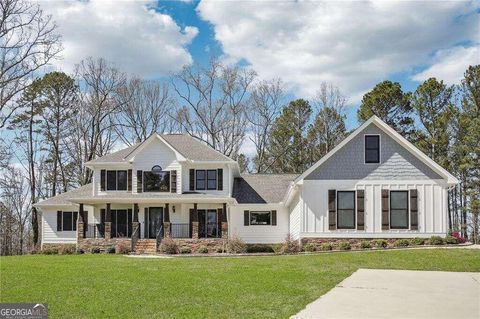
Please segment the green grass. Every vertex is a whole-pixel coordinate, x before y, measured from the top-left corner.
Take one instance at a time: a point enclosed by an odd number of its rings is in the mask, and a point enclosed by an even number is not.
[[[286,318],[302,309],[311,302],[328,291],[359,268],[459,271],[480,272],[480,253],[474,250],[458,249],[357,252],[311,255],[234,258],[207,258],[137,259],[114,255],[95,255],[49,256],[37,255],[0,258],[1,291],[0,302],[25,302],[48,303],[51,318],[104,318],[108,317],[143,318]]]

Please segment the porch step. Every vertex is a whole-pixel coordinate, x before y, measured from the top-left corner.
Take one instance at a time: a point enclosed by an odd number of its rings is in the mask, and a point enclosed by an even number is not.
[[[139,239],[136,244],[135,251],[138,254],[155,254],[156,252],[156,240],[154,239]]]

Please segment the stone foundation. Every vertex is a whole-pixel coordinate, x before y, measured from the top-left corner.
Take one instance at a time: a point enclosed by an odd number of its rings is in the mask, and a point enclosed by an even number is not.
[[[191,248],[192,253],[197,253],[199,248],[202,246],[207,246],[209,253],[216,253],[218,248],[222,248],[226,250],[226,245],[227,241],[221,238],[213,238],[211,239],[173,239],[177,245],[179,250],[183,247],[187,247]]]
[[[71,250],[75,251],[76,249],[76,244],[57,243],[44,243],[42,246],[42,251],[51,250],[55,250],[59,252],[60,254],[62,251],[63,250]]]
[[[383,240],[387,241],[389,247],[394,247],[394,242],[402,238],[301,238],[301,243],[302,247],[308,243],[313,243],[318,248],[324,243],[328,243],[332,244],[334,250],[337,248],[340,242],[348,241],[353,249],[356,248],[360,248],[360,243],[364,241],[371,242],[373,248],[374,246],[373,241],[378,240]],[[408,240],[412,240],[409,237]]]
[[[92,252],[92,249],[97,248],[102,252],[106,252],[109,248],[114,247],[119,244],[123,244],[131,250],[131,238],[112,238],[108,239],[102,238],[94,238],[96,239],[89,238],[86,239],[80,239],[77,245],[77,249],[82,250],[86,253]]]

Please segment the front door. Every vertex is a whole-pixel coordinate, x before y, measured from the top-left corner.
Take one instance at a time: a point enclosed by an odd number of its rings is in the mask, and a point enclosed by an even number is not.
[[[148,211],[148,228],[147,226],[148,231],[147,238],[155,239],[157,235],[157,234],[161,229],[163,222],[163,208],[161,207],[150,207]]]

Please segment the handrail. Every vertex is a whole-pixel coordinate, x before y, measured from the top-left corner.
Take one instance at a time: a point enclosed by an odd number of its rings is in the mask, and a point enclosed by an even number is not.
[[[139,238],[140,236],[139,231],[140,233],[140,223],[138,223],[138,227],[134,230],[131,236],[131,251],[134,252]]]
[[[161,242],[161,238],[163,237],[163,225],[161,225],[156,235],[156,245],[157,251],[159,247]]]

